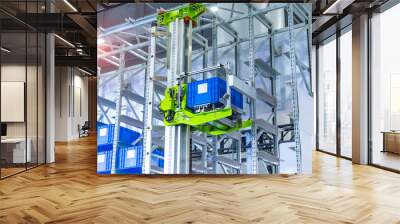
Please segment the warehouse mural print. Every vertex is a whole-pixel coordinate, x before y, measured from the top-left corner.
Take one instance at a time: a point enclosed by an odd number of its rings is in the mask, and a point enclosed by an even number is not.
[[[311,5],[294,3],[201,3],[181,4],[153,3],[149,4],[131,3],[100,12],[98,16],[98,77],[97,174],[255,174],[310,173],[314,123],[313,116],[313,96],[311,88],[310,49]]]

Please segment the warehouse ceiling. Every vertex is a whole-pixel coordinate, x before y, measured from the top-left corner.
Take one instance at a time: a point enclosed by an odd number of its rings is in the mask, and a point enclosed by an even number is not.
[[[16,59],[31,52],[34,47],[34,43],[30,44],[28,39],[28,47],[27,52],[20,51],[24,45],[26,41],[11,34],[25,31],[25,29],[36,30],[42,32],[55,32],[61,38],[56,38],[56,65],[73,65],[81,67],[95,74],[96,72],[96,57],[97,13],[99,13],[99,23],[103,24],[105,28],[124,22],[123,19],[128,18],[134,19],[150,14],[155,13],[158,8],[168,9],[177,5],[180,3],[144,3],[135,5],[129,4],[117,3],[117,1],[106,1],[97,3],[95,0],[63,0],[52,1],[52,13],[50,13],[50,8],[46,7],[45,0],[29,1],[7,0],[0,0],[0,18],[1,30],[9,33],[2,38],[13,40],[9,47],[16,49],[9,59]],[[313,42],[317,43],[326,38],[333,35],[337,30],[350,24],[353,17],[358,15],[363,12],[370,11],[376,12],[385,5],[389,5],[396,0],[305,0],[304,2],[312,3],[313,7]],[[104,10],[108,10],[107,17],[101,15]],[[118,12],[113,15],[113,11]],[[125,7],[117,7],[122,5]]]
[[[396,0],[310,0],[306,2],[313,3],[313,43],[315,44],[320,42],[328,37],[333,35],[339,30],[351,24],[353,18],[358,16],[363,13],[373,12],[375,13],[379,13],[381,9],[387,5],[391,4]]]
[[[138,21],[147,19],[154,16],[160,9],[166,10],[177,7],[183,3],[139,3],[137,4],[110,4],[106,6],[107,8],[99,7],[98,18],[99,39],[103,43],[97,48],[100,53],[100,59],[98,62],[101,67],[103,73],[115,70],[119,65],[119,61],[117,49],[125,46],[135,45],[139,46],[139,42],[146,42],[146,38],[150,37],[150,22],[146,28],[143,26],[139,27],[125,28]],[[124,57],[125,68],[126,67],[143,63],[147,50],[147,44],[137,49],[129,50]],[[199,36],[201,36],[200,42],[206,40],[211,46],[212,42],[211,28],[207,28],[201,30],[193,43],[193,51],[198,50],[203,47],[199,43]],[[206,26],[211,24],[214,15],[211,11],[202,15],[199,21],[199,26]],[[236,33],[238,28],[234,29],[226,23],[223,27],[223,32],[230,33]],[[165,50],[161,47],[156,49],[158,58],[164,58]],[[246,14],[248,9],[246,5],[245,9],[234,9],[236,14]],[[223,7],[225,12],[231,12],[232,5],[228,3]],[[295,17],[296,22],[300,22],[297,13]],[[247,35],[247,33],[242,33],[240,38],[247,38],[242,35]],[[116,31],[116,33],[112,33],[115,28],[115,30],[122,29],[123,31]],[[261,5],[269,3],[260,3],[259,7],[264,7]],[[138,40],[136,35],[141,36]],[[248,5],[253,7],[253,3]],[[112,57],[110,52],[114,52]],[[111,30],[111,34],[108,32]]]
[[[97,16],[98,21],[99,31],[101,32],[105,29],[125,23],[129,20],[132,21],[142,18],[146,16],[155,14],[160,8],[167,10],[183,4],[181,3],[140,3],[136,4],[107,4],[108,8],[104,8],[104,5],[99,8],[99,12]],[[149,29],[145,29],[142,27],[127,30],[124,32],[119,32],[119,35],[113,35],[107,40],[107,44],[102,44],[98,49],[101,53],[112,51],[113,46],[122,46],[124,41],[128,44],[137,44],[146,40],[149,35]],[[138,64],[143,63],[143,61],[138,54],[144,55],[148,50],[146,45],[140,49],[135,50],[136,52],[129,51],[131,52],[125,56],[125,66],[127,67]],[[103,72],[111,71],[116,69],[116,63],[119,59],[116,55],[111,58],[106,60],[100,60],[102,71]],[[165,57],[166,51],[160,48],[161,49],[157,49],[157,56],[161,58]],[[143,38],[136,39],[136,34],[143,36]],[[196,42],[192,42],[195,50],[197,47]]]
[[[96,26],[97,22],[96,9],[96,1],[92,0],[62,0],[52,1],[51,5],[46,5],[44,0],[30,1],[0,0],[0,21],[3,38],[8,38],[9,47],[15,60],[20,59],[25,59],[26,54],[22,49],[26,47],[25,38],[18,38],[18,33],[27,31],[27,53],[29,58],[29,52],[33,52],[36,47],[36,43],[30,43],[30,41],[34,42],[34,35],[29,35],[30,31],[43,33],[46,32],[51,32],[56,34],[55,42],[56,66],[76,66],[96,75],[96,39],[97,33]]]

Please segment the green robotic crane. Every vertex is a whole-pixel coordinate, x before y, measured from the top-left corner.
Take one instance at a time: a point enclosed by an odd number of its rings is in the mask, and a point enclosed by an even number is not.
[[[220,135],[246,128],[251,126],[253,121],[251,120],[242,121],[241,119],[232,119],[236,115],[231,106],[227,106],[209,111],[195,113],[186,106],[187,102],[187,84],[181,83],[178,85],[166,88],[164,98],[160,104],[160,109],[164,115],[164,124],[167,126],[171,126],[183,124],[188,125],[199,131],[213,135]],[[163,26],[167,26],[178,18],[187,21],[191,21],[195,22],[198,17],[208,9],[203,4],[197,3],[193,3],[186,6],[172,11],[160,12],[157,18],[157,23]],[[223,119],[233,120],[232,125],[227,125],[223,122],[220,121]]]
[[[177,18],[186,20],[187,21],[191,20],[195,22],[196,22],[197,17],[199,16],[206,11],[207,11],[207,9],[203,4],[199,3],[192,3],[187,6],[175,10],[169,11],[161,11],[157,17],[157,21],[158,25],[164,26],[168,26],[171,22],[175,21]]]

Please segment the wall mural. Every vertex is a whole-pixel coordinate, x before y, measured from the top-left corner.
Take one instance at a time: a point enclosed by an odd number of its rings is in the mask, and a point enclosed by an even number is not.
[[[277,3],[195,3],[189,4],[155,3],[148,4],[131,3],[99,12],[98,17],[98,112],[97,139],[98,143],[97,174],[257,174],[310,173],[314,123],[314,102],[311,83],[310,49],[311,19],[311,4]]]

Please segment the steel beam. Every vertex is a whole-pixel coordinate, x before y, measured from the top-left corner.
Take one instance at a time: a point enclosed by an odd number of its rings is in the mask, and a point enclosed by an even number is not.
[[[125,65],[125,54],[121,52],[120,57],[120,61],[121,61],[119,69],[120,73],[118,77],[117,92],[116,99],[115,97],[116,107],[116,115],[115,120],[114,137],[113,142],[112,157],[112,161],[111,174],[115,174],[116,170],[116,164],[117,152],[119,144],[119,136],[121,117],[120,118],[121,113],[122,103],[122,96],[121,94],[123,86],[124,80],[124,73],[121,71],[124,69]]]
[[[251,15],[248,18],[249,29],[248,27],[249,37],[249,74],[250,86],[254,88],[251,90],[255,93],[248,95],[254,95],[251,97],[250,104],[249,109],[250,107],[250,117],[253,121],[256,119],[256,103],[255,82],[255,73],[254,54],[255,56],[254,47],[255,42],[254,39],[254,19]],[[255,122],[252,123],[251,130],[251,134],[250,138],[251,142],[251,146],[250,149],[246,150],[247,172],[249,174],[258,174],[258,163],[257,154],[258,150],[257,139],[257,128]],[[248,10],[249,14],[252,14],[252,8],[248,5]]]
[[[233,75],[229,74],[227,76],[227,85],[231,87],[250,98],[253,100],[257,99],[256,98],[256,91],[254,87],[247,84],[239,78]],[[254,62],[253,65],[254,66]],[[254,69],[254,67],[252,68]]]
[[[138,27],[149,24],[156,21],[157,14],[152,14],[147,16],[137,19],[128,18],[125,23],[120,24],[104,29],[98,36],[98,38],[104,38],[112,34],[121,32]],[[174,10],[179,8],[183,6],[179,6],[169,9],[170,10]]]
[[[128,116],[124,115],[120,115],[119,117],[120,121],[121,122],[126,124],[137,128],[142,129],[144,128],[144,125],[142,121],[138,120]]]
[[[266,132],[274,135],[277,136],[278,132],[278,128],[275,126],[267,122],[263,119],[256,119],[255,121],[255,125],[259,128],[263,129]]]
[[[268,93],[261,88],[256,88],[256,91],[257,99],[260,100],[265,103],[272,107],[276,107],[277,105],[277,101],[276,97],[273,96]]]
[[[257,154],[258,158],[272,165],[276,165],[275,166],[279,165],[279,158],[268,153],[263,151],[259,151]]]
[[[192,27],[192,23],[186,24],[184,23],[183,19],[177,19],[169,24],[170,39],[169,65],[167,79],[167,86],[170,87],[177,85],[178,77],[183,73],[191,72],[191,64],[192,56],[191,58],[192,45],[191,41]],[[190,170],[190,126],[186,125],[179,125],[175,126],[165,126],[165,147],[164,174],[188,174]],[[187,77],[179,81],[185,82],[183,83],[190,81],[190,77]]]
[[[293,11],[293,6],[289,3],[288,10],[288,15],[289,37],[290,60],[291,75],[292,91],[292,98],[293,110],[292,108],[293,115],[295,142],[296,155],[297,169],[297,173],[302,173],[302,157],[300,137],[299,126],[299,118],[298,97],[296,67],[295,43],[294,31],[293,28],[294,24]]]
[[[156,28],[155,26],[151,28],[151,35],[150,44],[147,61],[146,80],[144,91],[145,91],[144,113],[143,119],[144,123],[143,136],[144,136],[143,141],[143,161],[142,172],[149,175],[151,167],[152,143],[153,114],[154,84],[155,69],[156,49]]]

